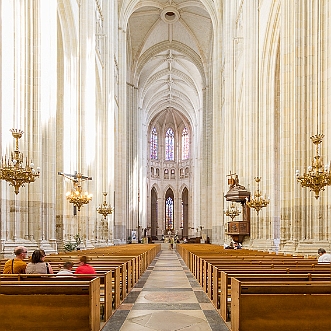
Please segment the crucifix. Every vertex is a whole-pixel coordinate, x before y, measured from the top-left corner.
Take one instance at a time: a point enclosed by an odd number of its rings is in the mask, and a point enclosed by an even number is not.
[[[60,172],[58,172],[58,175],[60,175],[72,181],[74,185],[74,189],[70,192],[67,192],[66,196],[68,201],[74,205],[74,214],[76,217],[77,213],[76,208],[80,211],[80,209],[83,204],[87,204],[92,199],[92,195],[87,193],[88,192],[84,193],[82,191],[82,182],[88,180],[92,180],[92,177],[86,176],[76,171],[75,170],[74,174],[68,174]]]

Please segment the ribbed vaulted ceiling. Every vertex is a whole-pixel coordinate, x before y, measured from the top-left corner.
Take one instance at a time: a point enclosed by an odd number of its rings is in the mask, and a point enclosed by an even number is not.
[[[213,36],[211,19],[200,1],[175,0],[171,1],[161,0],[157,1],[143,1],[139,2],[129,20],[128,27],[129,70],[134,73],[133,83],[138,86],[139,94],[139,105],[146,113],[146,119],[150,120],[161,111],[169,107],[177,110],[185,115],[191,122],[197,116],[197,112],[202,108],[203,94],[208,66],[211,57]]]

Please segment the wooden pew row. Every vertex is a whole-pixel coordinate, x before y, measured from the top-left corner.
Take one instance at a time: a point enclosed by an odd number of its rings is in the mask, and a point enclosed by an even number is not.
[[[234,251],[229,249],[226,253],[220,249],[197,249],[195,248],[191,250],[179,248],[180,253],[192,272],[216,307],[220,309],[221,315],[226,322],[227,314],[228,299],[231,290],[231,310],[233,314],[233,289],[229,284],[229,279],[221,280],[222,269],[225,275],[231,275],[230,279],[236,276],[239,280],[254,283],[258,287],[273,280],[274,285],[284,285],[284,281],[299,281],[303,288],[307,288],[307,283],[301,283],[308,281],[318,283],[325,280],[331,289],[330,274],[330,265],[318,265],[316,257],[308,258],[282,255],[284,256],[280,256],[268,253],[264,254],[248,254],[243,250]],[[247,328],[232,326],[232,330],[278,330],[282,329],[291,330],[287,324],[281,325],[280,321],[285,318],[278,316],[278,310],[281,309],[281,304],[276,304],[272,309],[275,316],[276,324],[274,329],[269,324],[259,328],[255,325],[248,325]],[[315,326],[310,325],[306,328],[302,328],[300,321],[296,321],[293,330],[299,328],[305,330],[314,330]],[[255,321],[264,315],[255,314],[257,315],[251,319]],[[238,320],[238,324],[244,318],[248,318],[241,316]],[[322,328],[330,329],[330,324],[328,324]],[[316,303],[317,308],[323,302]],[[235,323],[232,318],[231,316],[231,323]],[[315,294],[315,299],[319,297]],[[270,318],[266,316],[266,321]],[[304,314],[302,318],[308,315]],[[323,319],[324,315],[319,317]]]
[[[208,256],[217,258],[221,256],[224,257],[230,256],[232,258],[236,256],[240,256],[241,258],[247,256],[247,257],[251,256],[262,257],[262,256],[273,257],[293,258],[293,255],[280,253],[270,252],[265,252],[254,250],[240,249],[242,250],[229,250],[225,249],[221,246],[215,245],[188,244],[187,244],[178,244],[177,247],[177,251],[179,252],[187,266],[190,268],[190,255],[192,254],[198,256]],[[295,256],[295,259],[304,259],[304,256]]]
[[[55,259],[64,260],[68,258],[78,260],[80,255],[86,255],[90,260],[96,259],[100,260],[100,257],[107,258],[118,261],[123,261],[135,259],[135,263],[133,263],[133,272],[135,278],[131,285],[131,288],[136,283],[142,274],[147,268],[156,256],[161,250],[161,244],[150,244],[146,245],[138,244],[129,244],[131,245],[113,246],[89,250],[77,251],[72,252],[68,253],[56,254],[52,254],[47,257],[50,259]]]
[[[269,259],[265,256],[261,259],[252,256],[243,260],[236,258],[240,255],[237,254],[243,250],[239,250],[236,253],[235,258],[231,259],[230,258],[224,259],[222,255],[217,259],[204,259],[192,253],[189,254],[190,262],[189,263],[191,271],[206,292],[208,291],[208,282],[211,286],[212,282],[211,277],[209,277],[211,272],[211,265],[216,265],[220,268],[222,267],[227,268],[231,266],[240,267],[245,265],[251,267],[251,266],[255,267],[259,265],[270,265],[271,268],[278,268],[284,266],[290,268],[302,266],[317,269],[322,267],[317,264],[317,259],[305,259],[294,257],[285,259],[281,256],[277,257],[273,256],[273,258]]]
[[[116,276],[116,269],[101,273],[96,274],[98,275],[85,275],[81,274],[78,276],[73,277],[60,275],[58,276],[50,274],[4,274],[0,275],[0,285],[7,281],[18,282],[24,282],[28,281],[41,282],[45,281],[56,282],[73,282],[73,284],[80,281],[89,281],[92,279],[97,277],[100,278],[100,309],[102,317],[102,320],[106,321],[110,318],[112,314],[114,309],[118,308],[120,304],[118,292],[118,276]]]
[[[112,311],[118,308],[134,285],[134,282],[130,283],[131,278],[125,274],[129,275],[128,268],[125,267],[126,263],[111,263],[107,261],[101,261],[101,263],[95,260],[94,267],[97,272],[97,276],[101,278],[101,293],[103,293],[100,299],[102,303],[104,315],[104,319],[107,320],[112,315]],[[0,277],[1,280],[6,279],[12,279],[25,280],[29,279],[38,280],[43,280],[47,277],[50,277],[50,280],[55,280],[59,279],[68,280],[68,277],[58,276],[55,274],[37,275],[33,274],[13,275],[8,274],[4,275],[2,274]],[[91,275],[77,275],[78,279],[85,276],[87,277],[91,277]],[[50,258],[52,264],[54,267],[54,262]],[[125,281],[127,277],[130,281]],[[77,278],[70,277],[72,280]],[[57,272],[56,268],[54,268]]]
[[[331,330],[331,316],[330,312],[331,298],[331,289],[330,282],[287,282],[281,283],[266,282],[262,284],[242,282],[232,277],[231,306],[231,331],[277,331],[282,330],[291,331],[304,330],[302,331],[315,330]]]
[[[220,270],[245,270],[248,272],[255,269],[260,270],[268,269],[277,270],[288,270],[287,273],[293,272],[294,269],[298,272],[313,272],[321,270],[321,271],[330,269],[328,265],[323,265],[307,263],[307,264],[302,263],[298,264],[294,260],[292,264],[290,263],[282,263],[278,264],[274,262],[270,264],[270,261],[266,260],[265,263],[252,264],[239,262],[235,263],[229,262],[231,263],[213,263],[213,264],[201,259],[199,259],[197,264],[192,267],[191,271],[197,280],[209,296],[211,295],[211,290],[213,282],[213,267],[216,267]]]
[[[290,254],[277,253],[273,252],[267,252],[255,250],[245,249],[237,250],[225,249],[221,246],[217,245],[212,245],[190,244],[178,244],[177,246],[177,250],[178,250],[180,254],[185,251],[187,252],[191,252],[197,255],[201,255],[206,254],[210,255],[214,254],[215,255],[219,254],[224,255],[236,255],[234,254],[243,255],[250,255],[261,256],[266,255],[271,256],[269,255],[282,256],[294,256]]]
[[[199,282],[201,282],[202,276],[206,268],[207,263],[214,265],[258,265],[269,264],[273,266],[282,265],[291,267],[294,265],[308,265],[313,267],[318,265],[316,259],[304,259],[304,260],[293,258],[288,260],[280,259],[272,259],[274,260],[263,258],[265,259],[255,259],[255,258],[248,260],[241,260],[233,258],[234,259],[225,259],[225,260],[220,257],[218,260],[214,259],[210,260],[211,259],[204,259],[191,253],[189,267],[191,271],[196,277]]]
[[[265,282],[282,282],[282,283],[291,281],[302,282],[320,282],[322,281],[327,282],[331,282],[330,274],[313,274],[309,273],[297,274],[251,274],[252,273],[244,274],[237,273],[233,274],[221,271],[220,284],[220,289],[218,297],[218,302],[215,308],[219,310],[221,316],[225,322],[229,320],[229,315],[231,300],[231,281],[233,277],[242,282],[254,282],[258,284],[262,284]]]
[[[90,265],[93,266],[96,271],[105,271],[114,268],[118,267],[120,269],[119,273],[120,279],[118,283],[120,287],[120,291],[118,292],[120,295],[120,299],[122,302],[131,290],[138,280],[140,275],[139,268],[141,261],[139,257],[134,257],[129,260],[118,261],[116,258],[114,259],[110,257],[93,257],[89,262]],[[79,262],[79,258],[75,257],[68,259],[67,258],[48,256],[47,261],[51,263],[54,273],[58,272],[64,261],[70,260],[75,263],[73,270],[75,270]]]
[[[267,265],[250,268],[240,266],[232,267],[217,266],[209,265],[207,270],[208,274],[207,278],[203,280],[202,286],[204,290],[210,299],[213,303],[215,307],[219,307],[218,297],[221,290],[221,271],[225,272],[229,274],[295,274],[317,274],[330,275],[330,266],[325,265],[316,267],[295,267],[297,266],[289,267],[271,267]]]
[[[130,259],[134,257],[141,256],[139,260],[141,265],[139,277],[141,273],[145,271],[148,266],[159,252],[160,252],[161,248],[161,244],[150,244],[146,245],[140,244],[129,244],[131,245],[126,245],[105,247],[86,250],[76,251],[58,254],[54,254],[48,255],[53,257],[57,256],[64,259],[76,257],[82,255],[86,255],[90,256],[94,255],[105,256],[111,256],[116,259]],[[2,273],[4,263],[8,260],[6,259],[1,259],[0,266],[0,272]]]
[[[65,254],[72,255],[99,255],[110,256],[115,255],[118,257],[122,255],[127,256],[135,256],[142,255],[141,260],[142,260],[140,273],[144,272],[155,257],[159,253],[161,249],[161,244],[130,244],[128,245],[113,246],[77,251],[71,252]]]
[[[136,278],[137,274],[134,269],[131,268],[131,264],[127,263],[129,262],[120,263],[100,261],[94,261],[94,263],[90,263],[94,268],[98,274],[102,274],[108,271],[112,271],[112,278],[113,308],[117,309],[121,303],[126,297],[130,292],[138,279]]]
[[[119,259],[127,262],[115,262],[116,258],[112,257],[106,257],[102,256],[100,260],[96,257],[88,263],[94,267],[97,272],[97,275],[103,278],[109,271],[110,275],[110,279],[105,283],[101,281],[101,294],[104,290],[109,295],[101,296],[101,300],[104,306],[104,317],[106,321],[111,315],[113,310],[117,309],[135,284],[138,279],[136,269],[129,267],[132,261],[127,261],[127,258]],[[77,264],[79,261],[79,256],[51,256],[47,256],[47,261],[50,262],[55,273],[50,275],[39,275],[42,277],[55,277],[60,268],[64,262],[69,260]],[[19,275],[20,280],[31,279],[36,279],[36,275]],[[133,258],[134,263],[139,263],[140,259]],[[0,275],[4,277],[9,277],[12,275]],[[82,278],[82,275],[78,276]]]
[[[100,279],[96,278],[89,281],[66,282],[60,281],[37,281],[15,282],[5,281],[1,282],[0,291],[0,317],[2,330],[49,331],[65,330],[70,331],[78,330],[83,331],[96,331],[100,330]]]
[[[125,297],[131,290],[138,280],[140,275],[139,268],[140,270],[140,260],[139,256],[137,257],[133,257],[122,259],[113,258],[109,257],[94,257],[90,259],[89,264],[97,270],[101,268],[105,269],[109,268],[120,267],[121,281],[124,285],[123,297]],[[75,256],[65,257],[67,256],[47,256],[46,261],[51,263],[54,273],[57,273],[60,269],[65,261],[70,261],[74,263],[73,271],[75,270],[79,263],[79,257]]]
[[[116,309],[135,285],[144,270],[145,271],[150,263],[159,252],[161,246],[159,245],[133,245],[119,246],[121,247],[115,246],[91,250],[72,252],[64,254],[51,254],[46,257],[46,261],[50,262],[55,272],[57,272],[64,261],[72,261],[78,263],[80,255],[87,255],[91,260],[89,263],[95,268],[98,273],[104,273],[111,269],[116,269],[117,276],[112,278],[114,303],[112,308]],[[3,270],[3,266],[7,259],[2,259],[1,267],[1,271]]]
[[[307,273],[308,272],[325,272],[325,269],[330,269],[326,266],[317,265],[317,260],[314,258],[309,259],[301,257],[297,257],[271,254],[267,253],[263,254],[248,254],[244,250],[225,250],[216,245],[216,250],[219,252],[216,258],[213,250],[207,249],[200,249],[201,254],[206,257],[206,250],[212,255],[205,259],[190,252],[186,256],[189,260],[190,269],[216,307],[218,305],[217,300],[219,289],[218,281],[219,277],[213,269],[215,265],[221,270],[228,270],[232,267],[238,270],[246,269],[247,274],[253,269],[250,265],[247,269],[247,266],[252,264],[255,268],[259,268],[260,264],[264,266],[262,268],[266,273],[265,269],[276,269],[280,270],[272,272],[284,272],[281,267],[286,266],[286,273],[301,272]],[[228,255],[225,259],[223,254],[226,251]],[[293,268],[297,268],[298,266],[302,267],[293,271]],[[181,247],[190,247],[185,244]]]
[[[117,309],[120,304],[138,280],[142,272],[144,271],[160,250],[160,245],[154,245],[154,247],[143,245],[145,247],[139,247],[138,251],[141,252],[143,249],[150,248],[148,254],[139,254],[137,257],[137,252],[133,255],[132,250],[137,251],[136,246],[133,250],[133,244],[129,249],[122,250],[122,255],[118,256],[113,254],[109,255],[109,249],[98,249],[98,252],[94,252],[88,257],[91,259],[90,264],[93,265],[100,277],[101,276],[111,269],[112,275],[110,285],[110,299],[105,299],[105,320],[112,315],[112,309]],[[54,254],[50,255],[46,258],[52,265],[55,272],[57,272],[64,261],[72,261],[78,263],[80,255],[87,255],[85,251],[79,251],[74,254]],[[37,275],[29,275],[26,277],[33,277]],[[3,266],[7,259],[3,259]],[[51,277],[55,275],[48,275]],[[118,253],[117,249],[115,253]],[[103,286],[101,285],[101,291]]]

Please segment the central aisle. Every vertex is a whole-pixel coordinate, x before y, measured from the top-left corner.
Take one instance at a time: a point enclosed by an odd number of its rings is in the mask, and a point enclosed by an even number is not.
[[[221,318],[211,302],[185,264],[178,253],[174,250],[162,250],[153,261],[134,288],[101,331],[173,331],[177,330],[190,331],[229,331],[226,325]]]

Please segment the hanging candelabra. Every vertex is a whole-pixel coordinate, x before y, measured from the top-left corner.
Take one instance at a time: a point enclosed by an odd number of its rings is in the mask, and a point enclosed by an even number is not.
[[[229,217],[233,220],[236,216],[239,216],[240,212],[233,202],[232,202],[230,206],[230,208],[229,206],[225,212],[224,210],[224,214]]]
[[[296,170],[296,174],[297,180],[301,185],[303,187],[307,187],[315,193],[315,198],[318,199],[320,191],[324,191],[325,187],[331,185],[331,179],[330,166],[323,164],[322,158],[320,154],[320,145],[324,137],[324,134],[317,134],[310,137],[313,143],[316,147],[316,154],[313,159],[311,166],[308,166],[307,171],[301,176],[299,170]]]
[[[5,155],[5,157],[2,157],[2,160],[0,168],[0,179],[7,181],[10,185],[14,187],[15,194],[18,194],[20,187],[24,187],[25,185],[35,181],[39,177],[40,173],[40,166],[35,169],[32,160],[29,164],[27,157],[25,160],[25,166],[24,163],[24,158],[23,154],[19,150],[19,145],[18,141],[22,136],[24,132],[22,130],[14,129],[10,129],[11,133],[15,140],[15,150],[11,154],[10,158]]]
[[[104,219],[110,214],[112,214],[113,210],[113,208],[107,204],[106,199],[107,193],[105,192],[103,192],[104,200],[102,204],[97,208],[97,212],[102,215],[103,215]]]
[[[255,177],[255,180],[257,184],[257,189],[254,193],[254,197],[246,202],[247,206],[256,210],[256,211],[258,214],[260,210],[265,207],[270,203],[270,199],[265,197],[266,198],[263,198],[259,188],[259,184],[261,179],[261,177]]]
[[[92,180],[92,177],[88,177],[76,172],[75,173],[74,175],[66,174],[59,172],[58,174],[63,176],[73,181],[74,186],[72,190],[67,192],[66,195],[67,200],[75,206],[77,207],[78,211],[80,211],[80,209],[84,204],[88,204],[92,199],[92,195],[87,192],[83,192],[82,187],[82,182],[86,180]]]

